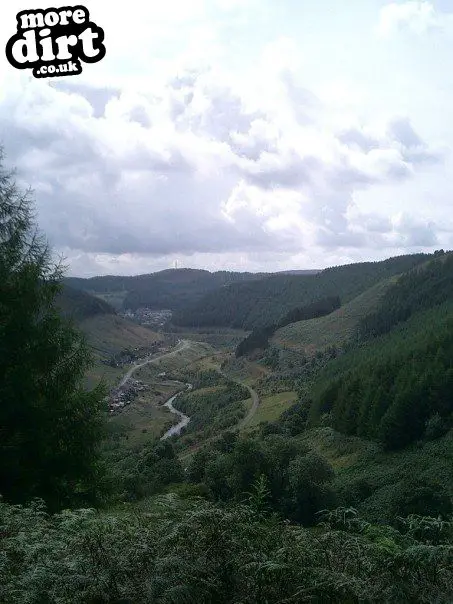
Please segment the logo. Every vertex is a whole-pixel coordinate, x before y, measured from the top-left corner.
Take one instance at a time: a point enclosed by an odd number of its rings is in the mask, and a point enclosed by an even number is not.
[[[25,10],[17,13],[17,33],[10,38],[6,46],[6,56],[10,64],[17,69],[32,69],[33,77],[38,78],[77,75],[82,73],[81,62],[90,63],[95,63],[103,59],[106,53],[104,43],[104,31],[94,23],[90,21],[89,12],[84,6],[78,5],[73,7],[51,8],[44,10]]]

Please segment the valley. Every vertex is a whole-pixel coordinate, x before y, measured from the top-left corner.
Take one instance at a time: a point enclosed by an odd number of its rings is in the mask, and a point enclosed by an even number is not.
[[[250,550],[250,565],[267,551],[272,568],[279,568],[280,556],[294,555],[304,570],[298,581],[328,563],[317,601],[366,601],[370,583],[380,597],[384,588],[389,589],[389,601],[432,601],[441,577],[445,604],[453,593],[450,557],[453,504],[453,253],[436,253],[432,255],[414,255],[299,274],[256,275],[249,282],[244,276],[205,291],[209,276],[165,271],[164,294],[156,286],[163,276],[140,276],[140,292],[124,289],[130,278],[99,278],[103,291],[77,290],[85,280],[72,281],[59,299],[64,316],[69,317],[85,337],[93,360],[83,379],[87,394],[95,396],[100,384],[107,394],[99,416],[103,431],[96,445],[99,473],[93,486],[100,497],[90,527],[112,522],[106,530],[120,540],[112,547],[117,557],[123,548],[133,557],[143,532],[166,527],[156,538],[164,556],[177,538],[177,561],[184,546],[196,560],[209,550],[218,577],[224,570],[223,539],[228,539],[228,549],[239,539],[238,556]],[[354,597],[348,599],[336,582],[337,570],[348,566],[358,546],[361,553],[342,575]],[[139,306],[129,312],[124,305],[134,299],[156,300],[155,306]],[[413,575],[401,577],[401,559]],[[194,554],[200,536],[208,542]],[[326,589],[333,590],[334,598],[325,600]],[[84,525],[82,532],[87,540],[91,530]],[[362,563],[375,574],[363,573]],[[177,292],[173,307],[170,292]],[[416,600],[421,589],[426,597]]]
[[[322,284],[323,272],[310,275],[277,275],[271,279],[300,279],[304,293],[300,301],[308,301],[311,308],[319,295],[346,292],[340,306],[321,316],[294,321],[282,320],[283,327],[276,326],[267,343],[260,344],[237,357],[238,345],[253,332],[229,325],[180,326],[175,318],[158,311],[136,313],[132,323],[125,313],[85,319],[81,323],[97,353],[119,350],[126,344],[148,345],[153,342],[159,347],[147,357],[122,367],[97,367],[91,378],[102,375],[114,389],[121,390],[132,378],[141,386],[132,400],[109,418],[110,430],[114,437],[116,451],[138,451],[144,446],[163,438],[171,443],[177,457],[187,466],[206,450],[213,450],[223,438],[251,439],[258,442],[281,435],[321,455],[334,469],[336,494],[344,504],[353,504],[377,520],[374,510],[389,489],[398,489],[402,479],[401,468],[411,468],[409,475],[425,476],[429,489],[433,452],[436,458],[436,475],[444,475],[443,485],[452,496],[453,486],[447,470],[453,459],[449,421],[434,440],[419,440],[415,448],[410,444],[394,452],[371,434],[352,432],[331,412],[319,414],[320,407],[330,408],[323,398],[327,383],[339,373],[336,367],[349,367],[349,356],[354,367],[369,356],[377,364],[374,351],[385,346],[385,337],[398,341],[400,329],[416,342],[425,337],[424,322],[446,321],[450,317],[449,286],[443,285],[446,294],[432,305],[425,320],[417,307],[413,330],[410,319],[398,320],[397,329],[373,341],[365,340],[362,334],[371,317],[379,313],[407,279],[418,279],[438,263],[423,255],[394,259],[373,265],[355,265],[333,269],[326,280],[327,290]],[[166,320],[155,332],[140,323],[139,316],[146,322],[153,313],[158,317],[165,316]],[[267,288],[266,277],[241,285],[250,297],[251,290],[256,290],[261,301],[260,283]],[[441,261],[447,263],[444,279],[450,280],[450,255]],[[341,277],[338,289],[332,289],[332,282],[336,284],[336,271]],[[115,295],[115,291],[102,294],[104,300]],[[304,312],[293,307],[292,314],[296,317]],[[399,469],[395,472],[386,470],[389,464]],[[280,317],[288,313],[287,307],[282,307]],[[315,289],[310,293],[310,278]],[[370,467],[376,468],[371,479]]]

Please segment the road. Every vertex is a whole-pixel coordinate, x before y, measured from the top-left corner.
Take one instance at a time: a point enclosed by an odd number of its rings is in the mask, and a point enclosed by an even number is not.
[[[185,340],[180,340],[173,351],[157,356],[153,357],[131,367],[126,373],[122,379],[118,387],[123,387],[131,377],[135,371],[144,366],[162,358],[167,358],[175,355],[189,347],[191,341]],[[244,384],[239,380],[230,377],[219,369],[219,373],[228,379],[246,387],[250,394],[252,401],[252,405],[247,414],[239,423],[236,429],[240,430],[248,424],[257,411],[260,401],[257,392],[249,386]],[[174,434],[178,434],[184,426],[191,420],[181,412],[174,408],[172,404],[177,396],[177,394],[170,399],[165,404],[172,413],[179,415],[181,421],[170,429],[162,438],[164,439]],[[210,357],[215,355],[206,355]]]
[[[225,373],[220,370],[219,369],[219,373],[227,379],[233,381],[238,384],[246,388],[249,392],[250,396],[252,400],[252,405],[247,414],[238,424],[237,427],[238,431],[248,424],[256,412],[260,403],[259,397],[256,391],[252,388],[241,381],[233,378],[229,376]]]
[[[241,385],[245,386],[248,390],[252,399],[252,405],[247,414],[241,421],[238,425],[239,430],[240,429],[247,425],[250,421],[256,412],[258,408],[260,402],[259,397],[256,391],[250,387],[243,384]],[[242,382],[237,382],[240,383]]]
[[[151,358],[139,364],[132,366],[126,373],[121,381],[118,386],[119,388],[125,385],[126,383],[131,377],[136,370],[148,364],[152,363],[157,360],[175,355],[188,347],[190,343],[188,340],[181,340],[173,351],[157,356]]]

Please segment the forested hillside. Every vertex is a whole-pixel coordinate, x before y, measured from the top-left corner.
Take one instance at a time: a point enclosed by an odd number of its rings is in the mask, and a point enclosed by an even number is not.
[[[85,279],[72,277],[64,281],[72,287],[98,295],[123,294],[121,308],[134,310],[142,306],[154,309],[161,309],[178,310],[196,302],[209,291],[240,281],[247,281],[260,279],[268,275],[257,273],[244,273],[221,271],[212,273],[206,270],[190,269],[170,269],[151,274],[126,277],[116,276],[104,276]]]
[[[388,332],[397,324],[406,320],[418,311],[434,307],[453,298],[453,253],[435,252],[435,260],[419,266],[415,269],[403,274],[393,286],[388,289],[377,310],[363,318],[359,325],[360,336],[365,339]]]
[[[384,295],[378,309],[361,322],[359,336],[362,342],[328,365],[318,379],[314,401],[310,413],[311,421],[317,423],[325,413],[329,415],[334,428],[345,433],[378,440],[390,449],[401,448],[421,438],[445,433],[453,426],[453,256],[443,255],[428,264],[401,277]]]
[[[68,285],[64,285],[56,301],[59,308],[64,316],[69,317],[77,321],[81,321],[97,315],[105,315],[103,314],[115,315],[116,311],[108,303],[81,290],[78,290]]]
[[[173,318],[175,324],[197,327],[211,325],[228,326],[250,330],[278,323],[284,315],[298,307],[312,303],[321,298],[339,296],[343,305],[381,280],[406,271],[426,260],[429,256],[425,254],[417,254],[392,258],[381,262],[368,262],[329,268],[315,275],[275,275],[258,281],[233,284],[207,294],[199,302],[176,313]]]
[[[236,347],[236,357],[240,357],[250,353],[258,349],[266,349],[269,344],[269,340],[274,334],[276,330],[282,328],[295,322],[303,321],[307,321],[311,319],[328,315],[340,307],[340,300],[338,296],[323,298],[304,306],[295,308],[290,311],[281,319],[277,325],[272,325],[256,328]]]

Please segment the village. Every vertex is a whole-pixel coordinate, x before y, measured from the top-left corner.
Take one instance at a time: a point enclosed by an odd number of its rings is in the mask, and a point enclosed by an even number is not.
[[[139,380],[129,379],[122,385],[114,389],[110,395],[109,400],[109,412],[112,414],[121,411],[126,406],[132,403],[133,401],[140,393],[149,389],[150,386]]]
[[[139,323],[142,325],[158,328],[162,328],[171,318],[172,314],[172,310],[155,310],[145,307],[143,307],[133,311],[129,309],[120,314],[125,318]]]

